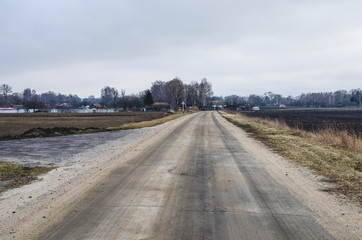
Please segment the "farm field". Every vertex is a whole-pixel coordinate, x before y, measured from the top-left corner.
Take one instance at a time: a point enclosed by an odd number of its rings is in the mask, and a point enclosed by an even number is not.
[[[336,131],[343,131],[345,130],[351,134],[356,135],[359,137],[362,137],[362,110],[338,110],[334,109],[330,110],[322,109],[324,110],[304,110],[268,110],[249,112],[243,112],[241,113],[249,117],[256,117],[266,119],[284,121],[289,127],[296,128],[307,131],[317,131],[329,129]]]
[[[41,113],[19,114],[0,114],[0,138],[4,138],[6,136],[18,136],[31,129],[40,128],[50,129],[53,128],[72,129],[102,128],[117,127],[126,124],[152,120],[164,117],[168,113],[162,112],[120,112],[118,113],[93,113],[89,114],[69,113]]]

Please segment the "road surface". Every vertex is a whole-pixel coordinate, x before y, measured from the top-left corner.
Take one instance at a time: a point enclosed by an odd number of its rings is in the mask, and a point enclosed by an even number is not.
[[[190,117],[170,133],[160,138],[119,167],[115,169],[83,198],[71,206],[71,210],[63,219],[43,233],[39,239],[335,239],[316,220],[317,214],[306,206],[270,175],[265,166],[266,159],[260,159],[247,152],[240,141],[215,112],[204,112]]]

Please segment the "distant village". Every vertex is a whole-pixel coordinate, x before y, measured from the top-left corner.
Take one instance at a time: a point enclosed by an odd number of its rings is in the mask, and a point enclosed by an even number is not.
[[[98,103],[90,105],[82,106],[75,109],[70,103],[65,103],[59,104],[53,107],[47,105],[47,108],[35,109],[27,109],[22,105],[14,105],[11,107],[4,107],[0,108],[0,113],[32,113],[37,112],[60,113],[111,113],[123,111],[169,111],[171,108],[170,104],[163,102],[156,102],[151,105],[146,107],[136,108],[125,108],[127,109],[119,108],[109,108]]]
[[[12,87],[6,84],[0,84],[0,113],[31,113],[38,112],[61,113],[67,112],[72,113],[108,113],[124,111],[171,111],[186,110],[195,107],[201,110],[219,110],[225,108],[240,111],[256,110],[271,108],[287,108],[291,107],[304,108],[317,108],[344,107],[353,108],[362,107],[362,93],[361,89],[353,89],[349,91],[343,90],[332,92],[306,93],[296,97],[290,96],[286,97],[271,92],[267,92],[262,95],[251,94],[245,97],[237,95],[221,96],[214,96],[212,89],[212,84],[204,77],[200,82],[194,81],[188,84],[183,83],[178,77],[166,82],[162,81],[157,81],[153,82],[150,89],[147,89],[136,94],[127,95],[125,90],[121,89],[120,91],[113,87],[107,86],[101,89],[101,97],[97,98],[93,96],[81,99],[76,95],[66,95],[49,91],[49,92],[39,94],[34,90],[27,88],[22,92],[13,92]]]

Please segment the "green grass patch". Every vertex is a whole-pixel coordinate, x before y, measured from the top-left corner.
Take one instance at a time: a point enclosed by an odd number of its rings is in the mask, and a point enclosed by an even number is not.
[[[19,187],[23,185],[27,184],[32,181],[37,180],[39,175],[44,174],[50,171],[56,167],[31,167],[18,164],[14,164],[10,163],[0,162],[0,192],[10,188]]]
[[[362,155],[359,153],[336,148],[327,145],[307,137],[302,136],[299,132],[291,129],[269,125],[265,119],[260,123],[254,121],[246,117],[237,114],[233,114],[224,112],[219,112],[222,116],[232,123],[242,128],[283,156],[313,170],[318,174],[325,177],[326,181],[335,183],[335,188],[329,190],[343,193],[348,196],[355,198],[362,204]]]

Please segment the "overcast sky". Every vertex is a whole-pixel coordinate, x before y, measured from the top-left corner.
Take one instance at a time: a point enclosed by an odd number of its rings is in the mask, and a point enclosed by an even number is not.
[[[297,96],[304,92],[321,92],[362,88],[362,0],[203,0],[23,0],[0,0],[0,84],[9,84],[16,93],[28,88],[34,89],[39,93],[51,91],[67,94],[76,94],[81,97],[93,95],[99,98],[101,87],[108,86],[126,90],[126,94],[137,93],[150,87],[152,82],[158,80],[167,81],[177,76],[185,83],[200,81],[204,76],[212,83],[215,95],[236,95],[262,94],[268,91],[288,95]]]

